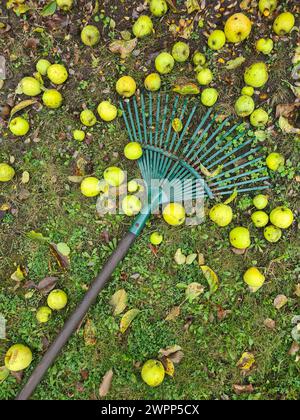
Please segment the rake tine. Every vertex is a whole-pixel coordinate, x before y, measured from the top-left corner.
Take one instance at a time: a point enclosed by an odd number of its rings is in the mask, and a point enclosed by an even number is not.
[[[122,113],[123,118],[125,123],[126,128],[130,138],[131,143],[132,142],[136,139],[133,138],[132,131],[131,132],[130,128],[126,113],[124,109],[123,104],[122,102],[119,102]]]
[[[219,126],[208,138],[205,143],[203,143],[198,152],[196,156],[204,150],[209,143],[217,136],[230,119],[231,118],[226,118]],[[194,159],[195,158],[190,159],[193,161]]]
[[[201,142],[201,141],[205,135],[209,130],[214,123],[217,117],[217,115],[214,115],[211,121],[203,131],[198,138],[194,144],[191,148],[190,151],[186,154],[186,158],[189,159],[190,155],[193,153],[196,148]]]
[[[222,191],[231,188],[231,189],[242,185],[246,185],[260,181],[262,181],[270,179],[269,176],[264,176],[266,177],[262,177],[255,179],[253,179],[229,185],[230,186],[225,186],[217,188],[215,191]]]
[[[181,135],[178,142],[177,142],[176,146],[174,150],[174,153],[176,153],[181,145],[183,139],[188,129],[192,119],[198,107],[197,105],[195,106],[194,106],[192,110],[184,128],[182,131]]]
[[[226,177],[226,175],[228,175],[246,167],[259,162],[263,163],[262,156],[251,161],[249,161],[232,169],[215,176],[216,177],[212,177],[211,180],[215,180],[222,177]]]
[[[211,114],[213,109],[214,108],[210,108],[205,115],[198,126],[197,127],[192,136],[185,147],[183,151],[183,155],[186,155],[187,152],[191,146],[193,142],[199,133],[199,132],[204,125],[207,120]]]
[[[143,142],[143,138],[140,120],[139,110],[137,104],[136,98],[135,97],[133,101],[135,114],[136,119],[138,132],[140,141]],[[147,172],[145,168],[144,161],[143,159],[139,159],[138,163],[141,169],[141,172],[146,175],[145,176],[149,177],[150,176]]]
[[[159,131],[160,121],[160,117],[161,99],[161,95],[159,92],[156,106],[156,116],[155,133],[155,137],[154,144],[156,148],[158,144]],[[153,166],[155,169],[156,172],[157,165],[158,153],[154,153],[154,161]]]
[[[207,166],[208,169],[210,169],[214,167],[229,157],[233,156],[236,152],[242,149],[253,142],[252,141],[251,139],[241,145],[237,147],[231,151],[226,154],[222,157],[210,165]],[[239,156],[235,159],[233,161],[229,162],[222,167],[230,166],[229,165],[237,160],[239,160],[248,155],[247,154],[246,152],[244,155]]]
[[[144,141],[146,145],[148,142],[147,124],[146,121],[146,108],[144,96],[142,93],[141,98],[142,118],[143,123],[144,135]],[[143,162],[145,162],[145,171],[147,175],[146,178],[148,180],[148,184],[151,179],[149,155],[147,151],[142,157]]]
[[[242,189],[237,189],[236,192],[239,193],[249,192],[258,191],[266,190],[266,185],[262,185],[257,187]],[[233,189],[232,191],[216,192],[215,195],[218,196],[224,196],[233,195],[231,194],[235,191]]]
[[[218,140],[207,150],[202,154],[202,159],[204,159],[210,152],[218,147],[223,141],[225,139],[231,135],[239,125],[240,124],[235,124],[230,130],[222,135],[219,140]]]
[[[231,181],[245,177],[249,175],[252,175],[259,172],[263,171],[263,168],[260,168],[250,171],[234,176],[227,179],[221,180],[217,182],[210,184],[209,183],[210,187],[213,187],[217,185],[221,185],[222,183]]]

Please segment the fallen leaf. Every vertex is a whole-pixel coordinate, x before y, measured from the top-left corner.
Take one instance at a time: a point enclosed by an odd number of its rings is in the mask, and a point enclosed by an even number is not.
[[[222,321],[227,318],[228,315],[231,314],[232,311],[230,310],[226,310],[224,309],[220,306],[218,306],[217,312],[217,316],[219,321]]]
[[[17,270],[11,275],[11,279],[17,282],[20,282],[24,280],[27,274],[27,271],[25,267],[20,265],[18,265]]]
[[[248,385],[233,385],[233,389],[236,394],[236,395],[249,394],[250,394],[254,392],[254,388],[252,384]]]
[[[40,13],[43,17],[51,16],[56,12],[57,6],[56,0],[54,1],[49,2],[51,3],[46,4]]]
[[[96,336],[96,329],[94,324],[93,321],[92,321],[88,319],[85,324],[84,329],[83,335],[86,347],[87,346],[92,346],[96,345],[97,341]]]
[[[30,239],[41,242],[48,242],[49,240],[49,238],[43,236],[43,234],[35,232],[36,231],[31,231],[25,235]]]
[[[68,180],[73,183],[79,184],[83,181],[84,177],[85,176],[68,176]]]
[[[199,86],[194,83],[190,82],[182,81],[178,81],[174,87],[173,90],[174,92],[184,96],[189,95],[197,95],[200,93],[200,89]]]
[[[167,321],[173,321],[180,315],[181,311],[181,310],[180,306],[176,306],[172,308],[168,314],[165,319]]]
[[[181,249],[179,247],[176,252],[174,258],[175,262],[179,265],[182,265],[186,263],[186,256],[183,254]]]
[[[199,266],[204,266],[205,264],[205,259],[204,254],[200,253],[198,255],[198,262]]]
[[[296,287],[294,294],[298,297],[300,297],[300,284],[297,284]]]
[[[171,359],[167,357],[163,357],[161,360],[161,361],[163,364],[165,369],[165,373],[170,376],[173,377],[175,372],[175,369],[174,364]]]
[[[175,364],[181,363],[180,362],[184,356],[184,354],[181,347],[177,345],[175,345],[173,346],[168,347],[165,349],[161,349],[160,348],[158,358],[166,357],[168,358]]]
[[[240,8],[243,10],[245,10],[249,9],[253,0],[243,0],[240,4]]]
[[[187,0],[185,3],[187,10],[188,14],[190,14],[196,11],[200,11],[201,10],[200,8],[199,1],[197,0]]]
[[[229,205],[231,203],[236,199],[238,195],[238,191],[235,189],[233,193],[231,195],[224,203],[225,205]]]
[[[248,352],[244,352],[240,360],[238,361],[237,366],[238,367],[243,371],[245,372],[249,372],[252,368],[256,361],[255,362],[255,358],[253,354]]]
[[[137,45],[137,38],[134,38],[134,39],[126,41],[127,40],[119,40],[115,41],[110,44],[109,49],[112,53],[119,53],[121,57],[121,59],[126,59],[136,47]]]
[[[293,343],[288,353],[289,355],[294,356],[300,351],[300,347],[298,343],[297,342],[293,342]]]
[[[219,280],[217,275],[210,267],[206,266],[200,266],[201,269],[205,277],[208,282],[210,289],[210,295],[214,294],[218,289],[219,287]]]
[[[140,310],[136,309],[132,309],[128,311],[123,315],[123,316],[120,323],[120,331],[121,333],[125,333],[128,328],[131,324],[132,322],[140,312]]]
[[[293,134],[300,134],[300,128],[296,128],[291,125],[286,117],[281,116],[280,118],[279,116],[279,126],[284,133]]]
[[[175,132],[178,133],[182,131],[183,127],[182,121],[178,118],[175,118],[172,122],[172,127]]]
[[[186,297],[190,302],[196,299],[202,294],[204,293],[204,288],[200,283],[194,282],[187,286],[185,293]]]
[[[127,305],[127,300],[128,300],[126,291],[124,289],[120,289],[113,295],[110,301],[110,303],[113,307],[114,308],[114,312],[113,313],[115,316],[121,314],[125,309]]]
[[[274,303],[274,307],[278,310],[279,310],[285,306],[288,302],[288,298],[284,295],[279,295],[275,298]]]
[[[211,172],[203,165],[201,163],[200,168],[201,171],[206,177],[213,178],[217,176],[222,172],[223,166],[224,165],[219,165],[216,169],[215,171]]]
[[[66,243],[59,243],[55,246],[57,246],[57,249],[59,253],[66,257],[68,257],[70,255],[71,251],[69,247]]]
[[[166,0],[166,1],[170,7],[172,11],[176,13],[178,12],[176,4],[176,0]]]
[[[275,330],[276,328],[276,322],[273,320],[268,318],[268,320],[267,318],[264,322],[264,326],[269,329],[271,330]]]
[[[186,263],[187,265],[191,265],[197,258],[197,254],[195,253],[191,254],[186,257]]]
[[[104,397],[108,394],[111,387],[113,376],[113,370],[111,369],[108,371],[107,371],[103,378],[102,382],[99,389],[99,395],[100,397]]]
[[[33,104],[37,103],[37,100],[35,99],[28,99],[30,100],[26,100],[22,101],[12,108],[10,112],[10,118],[14,116],[15,114],[29,106],[33,105]]]
[[[0,367],[0,383],[4,382],[7,378],[9,376],[10,372],[5,366],[1,366],[3,367]]]
[[[22,184],[26,184],[29,183],[30,177],[30,175],[28,171],[24,171],[22,175],[21,182]]]
[[[227,63],[225,67],[228,70],[232,70],[237,68],[241,66],[246,60],[244,57],[240,56],[233,60],[229,60]]]
[[[56,244],[52,243],[50,243],[50,249],[52,254],[55,258],[60,268],[64,269],[68,269],[70,266],[70,260],[69,256],[63,255],[59,250]]]
[[[41,292],[46,295],[47,294],[52,290],[54,289],[58,280],[58,278],[56,277],[47,277],[42,280],[41,280],[37,286],[37,289]]]

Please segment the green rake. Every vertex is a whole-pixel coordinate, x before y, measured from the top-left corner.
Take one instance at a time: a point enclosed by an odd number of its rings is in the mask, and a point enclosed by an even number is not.
[[[178,96],[172,99],[169,94],[163,95],[142,94],[138,101],[136,97],[120,104],[130,141],[140,142],[143,147],[143,156],[137,161],[147,189],[148,202],[133,223],[129,231],[121,241],[99,275],[92,284],[84,298],[67,322],[32,374],[28,381],[16,399],[21,400],[29,399],[47,371],[71,336],[78,327],[117,266],[125,256],[144,227],[151,214],[160,206],[172,201],[189,201],[207,198],[211,199],[230,195],[234,192],[240,193],[263,190],[269,187],[267,174],[263,156],[255,157],[261,147],[252,147],[253,137],[248,138],[244,124],[238,123],[231,125],[230,117],[223,119],[210,109],[202,118],[197,118],[198,106],[194,106],[190,110],[188,99],[181,101]],[[174,118],[179,118],[183,126],[181,132],[176,132],[173,127]]]

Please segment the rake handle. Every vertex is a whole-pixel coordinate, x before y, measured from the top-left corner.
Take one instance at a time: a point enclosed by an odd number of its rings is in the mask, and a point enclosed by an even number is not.
[[[76,309],[65,324],[63,328],[45,354],[40,362],[35,369],[27,382],[15,400],[28,400],[46,373],[49,367],[53,364],[60,352],[71,336],[83,320],[89,309],[95,301],[98,295],[110,278],[117,265],[121,262],[134,242],[137,236],[135,233],[128,232],[118,246],[105,265],[102,271],[92,284],[89,290],[86,294],[83,300]]]

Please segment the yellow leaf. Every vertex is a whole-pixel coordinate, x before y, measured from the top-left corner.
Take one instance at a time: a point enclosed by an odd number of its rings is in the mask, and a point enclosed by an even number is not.
[[[140,310],[136,309],[132,309],[128,311],[127,311],[123,316],[120,323],[120,332],[123,333],[126,331],[132,322],[136,317],[139,314]]]
[[[182,252],[180,248],[176,251],[174,258],[175,262],[179,265],[182,265],[186,263],[186,257]]]
[[[238,194],[237,190],[235,189],[231,196],[223,203],[226,205],[227,205],[234,201],[237,198]]]
[[[255,358],[253,354],[248,352],[244,352],[242,356],[237,365],[242,371],[246,372],[250,371],[253,366],[256,363]]]
[[[18,269],[11,275],[11,279],[17,282],[20,282],[24,280],[26,275],[26,269],[20,265],[16,268]]]
[[[228,61],[226,66],[224,67],[228,70],[232,70],[235,69],[243,64],[246,60],[244,57],[240,56],[233,60]]]
[[[95,345],[97,341],[96,336],[96,329],[94,323],[90,320],[88,319],[86,322],[84,329],[84,333],[83,334],[86,347],[87,346],[93,346]]]
[[[127,58],[136,47],[137,45],[137,38],[134,38],[134,39],[126,41],[127,40],[119,40],[115,41],[110,44],[109,49],[112,53],[119,53],[121,57],[121,59],[123,59]]]
[[[174,92],[184,96],[187,95],[198,95],[200,92],[200,88],[195,83],[189,82],[179,82],[181,81],[177,82],[173,89]]]
[[[28,183],[30,179],[30,175],[28,171],[24,171],[22,175],[22,179],[21,180],[22,184],[26,184]]]
[[[211,178],[215,177],[220,174],[223,168],[222,164],[221,166],[220,164],[214,172],[210,172],[204,165],[200,164],[200,169],[203,174],[207,177]]]
[[[110,303],[113,307],[114,308],[114,312],[113,312],[115,316],[121,314],[125,309],[127,305],[127,294],[125,290],[124,289],[120,289],[113,295],[110,301]]]
[[[163,364],[165,369],[165,373],[173,378],[175,371],[174,363],[169,358],[165,357],[162,361]]]
[[[197,0],[187,0],[185,3],[187,8],[188,14],[190,14],[196,11],[200,11],[201,10],[200,8],[199,1]]]
[[[167,321],[174,321],[180,314],[180,306],[176,306],[172,308],[165,319]]]
[[[217,274],[208,266],[200,266],[201,269],[205,277],[208,282],[210,289],[210,295],[214,294],[218,289],[219,287],[219,280]]]
[[[281,129],[284,133],[295,134],[300,134],[300,128],[293,127],[289,122],[288,119],[282,116],[280,116],[279,121],[279,125]]]
[[[36,99],[28,99],[30,100],[26,100],[22,101],[12,108],[11,112],[10,113],[10,117],[14,116],[15,114],[29,106],[34,104],[38,102],[37,101]]]

